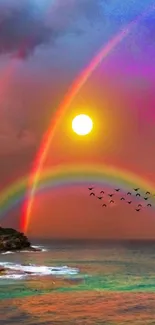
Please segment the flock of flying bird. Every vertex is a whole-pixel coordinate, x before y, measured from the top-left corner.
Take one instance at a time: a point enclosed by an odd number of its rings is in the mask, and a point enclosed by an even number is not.
[[[145,207],[150,208],[152,207],[152,205],[148,200],[153,197],[155,197],[155,194],[153,194],[148,191],[147,190],[143,196],[140,192],[140,188],[134,188],[132,192],[128,192],[123,196],[120,197],[120,201],[123,201],[130,205],[133,204],[133,200],[131,199],[134,195],[137,199],[138,198],[142,201],[136,205],[135,209],[137,212],[141,211],[141,209]],[[115,203],[114,198],[118,191],[118,193],[122,190],[119,188],[115,188],[113,192],[113,193],[108,194],[103,190],[100,191],[100,196],[97,196],[95,193],[95,188],[93,187],[88,187],[88,189],[90,192],[89,196],[95,196],[100,200],[107,198],[105,197],[106,193],[109,198],[109,202],[108,200],[109,205],[113,204]],[[104,202],[102,205],[102,207],[107,207],[108,205],[108,204]],[[144,205],[141,203],[145,202],[147,203]]]

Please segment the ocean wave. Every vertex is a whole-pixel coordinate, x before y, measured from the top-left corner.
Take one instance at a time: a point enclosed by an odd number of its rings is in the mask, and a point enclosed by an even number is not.
[[[49,251],[42,246],[38,245],[32,245],[32,248],[38,249],[42,251],[43,252]]]
[[[23,250],[19,250],[19,251],[17,250],[13,252],[14,251],[7,251],[0,254],[5,255],[9,254],[22,253],[32,253],[41,252],[45,252],[49,251],[42,246],[36,245],[32,245],[34,246],[30,246],[35,249],[36,249],[36,251],[34,250],[35,251],[31,250],[25,250],[27,249]]]
[[[56,267],[43,266],[39,266],[31,264],[27,265],[16,264],[7,262],[0,262],[0,266],[4,267],[5,271],[6,270],[7,274],[2,274],[4,275],[0,276],[0,280],[2,278],[10,278],[17,279],[28,276],[35,276],[52,275],[59,276],[72,275],[76,275],[79,273],[79,269],[66,266]]]
[[[24,274],[6,274],[8,275],[4,275],[0,276],[0,280],[3,279],[21,279],[26,277],[28,275]]]

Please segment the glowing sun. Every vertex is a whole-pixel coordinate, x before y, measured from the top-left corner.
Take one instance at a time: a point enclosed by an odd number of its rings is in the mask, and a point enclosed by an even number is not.
[[[72,124],[72,128],[75,133],[82,136],[89,134],[92,131],[93,125],[92,119],[89,116],[84,114],[79,114],[81,115],[78,115],[73,119]]]

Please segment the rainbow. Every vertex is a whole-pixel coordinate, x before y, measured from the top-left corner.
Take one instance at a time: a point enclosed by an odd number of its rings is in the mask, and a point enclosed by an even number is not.
[[[154,9],[154,5],[140,15],[135,20],[130,23],[119,33],[103,47],[86,68],[82,72],[73,83],[71,87],[66,94],[63,100],[57,110],[54,118],[51,122],[49,127],[45,135],[44,135],[40,149],[35,160],[34,166],[31,173],[28,186],[29,198],[24,204],[23,213],[27,214],[24,218],[29,220],[33,203],[35,193],[46,157],[57,126],[58,126],[60,120],[66,112],[70,105],[73,101],[75,97],[79,92],[82,87],[87,81],[91,76],[92,74],[100,64],[110,53],[129,33],[133,28],[143,17],[147,15],[150,10]]]
[[[149,190],[151,192],[155,192],[155,185],[148,180],[126,170],[116,168],[113,166],[100,165],[92,166],[86,164],[84,165],[73,165],[59,166],[55,168],[51,168],[46,170],[42,173],[39,181],[37,187],[36,194],[59,187],[67,186],[88,185],[96,184],[104,186],[107,186],[111,188],[119,186],[123,191],[130,190],[134,187],[140,187],[142,192]],[[24,177],[4,190],[0,194],[0,218],[4,217],[7,213],[21,202],[26,199],[26,189],[28,181],[28,177]],[[30,216],[24,214],[21,219],[21,228],[25,233],[28,229],[30,220]]]

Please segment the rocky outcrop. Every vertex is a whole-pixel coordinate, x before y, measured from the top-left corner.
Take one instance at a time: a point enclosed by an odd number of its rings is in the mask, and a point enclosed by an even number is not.
[[[31,248],[31,244],[26,236],[22,233],[17,231],[17,230],[10,228],[4,228],[0,227],[0,252],[13,251],[17,251],[26,250],[35,251],[36,249],[32,247]]]
[[[6,271],[4,267],[0,267],[0,276],[6,274]]]

